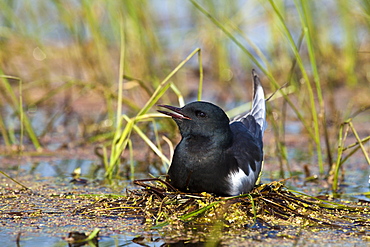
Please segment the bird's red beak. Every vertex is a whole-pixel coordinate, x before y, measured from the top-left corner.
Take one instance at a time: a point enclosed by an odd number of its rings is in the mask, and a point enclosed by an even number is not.
[[[162,107],[172,111],[172,112],[163,111],[161,110],[156,110],[161,113],[172,117],[173,118],[180,119],[184,119],[191,120],[191,118],[187,116],[182,113],[182,108],[180,108],[168,105],[159,105],[157,106]]]

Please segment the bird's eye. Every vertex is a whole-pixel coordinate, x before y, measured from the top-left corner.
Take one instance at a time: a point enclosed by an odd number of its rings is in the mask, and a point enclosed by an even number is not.
[[[206,118],[207,116],[207,114],[201,111],[196,111],[195,114],[198,118]]]

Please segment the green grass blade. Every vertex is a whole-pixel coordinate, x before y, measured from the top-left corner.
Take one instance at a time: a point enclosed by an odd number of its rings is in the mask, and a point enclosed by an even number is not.
[[[273,76],[270,71],[265,69],[259,61],[254,57],[252,53],[247,50],[232,34],[232,33],[225,28],[224,25],[215,18],[194,0],[190,0],[192,4],[208,18],[234,42],[252,61],[252,62],[256,64],[263,73],[269,78],[270,82],[274,87],[276,89],[280,88],[280,87],[276,80]],[[307,121],[300,112],[296,105],[291,101],[287,95],[283,93],[282,95],[294,112],[300,121],[301,121],[311,138],[315,139],[315,136],[311,129],[311,128]],[[280,18],[279,18],[285,28],[285,30],[289,33],[288,29],[284,23],[284,21],[280,13],[277,9],[275,5],[273,5],[276,12]],[[295,47],[293,40],[290,35],[290,39],[294,46]],[[298,51],[295,53],[299,55]],[[302,60],[301,64],[302,66]]]
[[[356,130],[353,125],[352,121],[348,123],[350,124],[349,125],[352,131],[355,136],[358,143],[359,143],[359,147],[360,146],[366,160],[369,165],[370,165],[370,160],[366,150]]]
[[[4,140],[4,142],[7,147],[10,147],[11,145],[11,141],[9,137],[9,133],[5,125],[3,118],[0,113],[0,131],[2,136]]]
[[[347,134],[349,129],[348,122],[351,121],[350,119],[343,123],[342,123],[340,127],[338,141],[337,158],[333,173],[333,178],[332,189],[335,193],[336,192],[338,188],[338,184],[339,170],[342,163],[342,159],[344,144],[345,139],[346,141]],[[347,126],[344,136],[343,138],[343,129],[345,125]]]
[[[175,84],[171,83],[170,88],[171,86],[172,91],[176,94],[177,97],[179,102],[179,106],[181,107],[185,105],[185,103],[184,98],[181,92],[177,87]]]
[[[166,163],[169,168],[170,162],[167,157],[163,154],[153,142],[143,133],[137,125],[133,125],[133,128],[135,131],[145,142],[157,155],[159,157]]]
[[[322,95],[319,73],[318,72],[315,55],[311,32],[309,23],[311,22],[311,13],[308,9],[308,2],[306,1],[299,0],[300,2],[298,4],[298,0],[295,0],[296,7],[298,11],[301,20],[301,24],[304,31],[309,54],[310,62],[313,73],[314,80],[316,89],[316,93],[319,103],[320,115],[323,120],[319,121],[314,98],[314,94],[309,81],[307,73],[304,73],[309,92],[314,129],[315,136],[314,139],[316,143],[317,147],[317,155],[320,174],[324,174],[323,160],[322,153],[321,144],[320,123],[325,119],[324,115],[325,115],[324,103]],[[304,70],[302,64],[301,66],[301,70]]]
[[[132,182],[135,178],[135,171],[134,158],[134,154],[132,142],[129,138],[128,143],[129,148],[130,162],[130,178]]]
[[[312,133],[310,126],[305,122],[307,121],[300,118],[301,121],[309,132],[316,145],[317,154],[320,171],[321,174],[323,174],[323,166],[321,145],[318,116],[316,108],[314,93],[306,70],[304,66],[303,60],[295,43],[293,37],[286,24],[278,8],[273,0],[269,0],[270,4],[279,18],[282,27],[282,31],[287,39],[290,46],[293,52],[298,65],[302,73],[303,78],[305,82],[304,86],[305,85],[307,89],[309,98],[311,114],[314,130]],[[301,20],[301,22],[304,30],[307,30],[307,28]],[[303,14],[299,10],[300,18],[302,19]]]
[[[126,116],[124,114],[123,117],[127,122],[127,123],[124,129],[120,135],[116,134],[115,135],[112,142],[112,148],[109,163],[109,165],[105,175],[107,178],[112,179],[114,170],[119,164],[119,160],[123,150],[126,148],[134,123],[134,121],[133,121]]]
[[[199,72],[199,78],[198,93],[198,97],[197,98],[199,102],[202,98],[203,82],[203,71],[202,56],[201,49],[199,49],[198,56]]]
[[[165,93],[169,86],[168,85],[169,81],[172,77],[175,74],[183,67],[185,63],[189,61],[193,56],[199,52],[200,52],[200,48],[196,48],[192,53],[176,67],[160,84],[145,105],[137,115],[138,116],[145,114],[153,107],[161,96]]]
[[[122,106],[123,88],[123,84],[125,60],[125,37],[124,26],[123,21],[121,15],[120,18],[120,54],[119,69],[118,90],[117,107],[117,111],[116,115],[117,117],[116,128],[119,129],[121,128],[121,124],[122,118],[119,116],[122,116]]]
[[[248,197],[251,203],[252,208],[254,217],[254,223],[256,223],[257,219],[257,211],[253,198],[250,194],[247,194]]]
[[[126,147],[132,130],[134,129],[140,136],[163,161],[168,164],[170,163],[168,159],[163,154],[149,139],[137,126],[138,120],[147,119],[149,116],[145,116],[149,109],[155,105],[160,98],[171,86],[170,80],[174,74],[178,72],[184,65],[187,62],[196,54],[201,51],[198,47],[170,73],[160,84],[142,109],[138,113],[135,118],[131,119],[125,115],[121,117],[126,120],[127,124],[121,133],[121,126],[117,126],[117,127],[112,143],[112,149],[109,164],[109,168],[106,172],[106,177],[112,178],[113,174],[113,170],[119,165],[119,159],[122,153]],[[174,87],[176,93],[176,87]]]
[[[190,218],[198,216],[198,215],[203,213],[207,211],[207,210],[220,203],[224,201],[222,200],[218,201],[216,201],[209,204],[208,205],[195,210],[181,216],[181,217],[178,218],[183,221],[190,219]],[[164,221],[150,228],[153,229],[160,229],[165,226],[169,225],[169,223],[168,221]]]
[[[24,120],[21,123],[24,127],[30,139],[34,146],[37,151],[41,151],[42,149],[41,145],[34,131],[30,121],[26,114],[24,114],[23,106],[19,104],[19,100],[16,96],[9,82],[8,83],[8,79],[14,79],[20,81],[20,78],[9,76],[5,76],[0,70],[1,77],[0,75],[1,81],[2,83],[5,88],[5,90],[11,101],[11,104],[14,110],[19,116],[20,121]]]

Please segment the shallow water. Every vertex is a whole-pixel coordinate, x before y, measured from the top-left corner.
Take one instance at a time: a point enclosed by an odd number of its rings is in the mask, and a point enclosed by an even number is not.
[[[44,203],[43,196],[36,197],[44,192],[46,201],[49,195],[72,194],[123,194],[126,188],[134,188],[129,181],[115,181],[114,186],[101,183],[103,172],[98,170],[99,166],[97,160],[71,159],[57,159],[49,161],[42,161],[36,162],[28,161],[9,172],[15,178],[34,190],[35,195],[33,204],[34,208],[27,210],[21,207],[17,213],[25,212],[29,214],[19,216],[19,222],[13,217],[1,219],[0,239],[4,246],[14,246],[18,233],[21,233],[20,240],[20,246],[68,246],[62,237],[67,237],[69,231],[91,231],[94,224],[100,224],[101,230],[99,246],[138,246],[137,242],[138,236],[144,236],[140,243],[149,246],[160,246],[171,240],[171,236],[160,234],[153,230],[148,231],[135,221],[124,219],[118,217],[109,219],[98,219],[98,223],[94,221],[77,219],[72,215],[64,215],[54,202],[49,205]],[[300,237],[303,243],[311,240],[311,244],[307,242],[307,246],[314,246],[322,242],[335,247],[338,240],[342,242],[341,246],[366,246],[366,242],[362,242],[362,236],[350,236],[350,230],[331,230],[323,229],[323,231],[314,232],[314,236],[307,236],[307,232]],[[356,202],[360,199],[370,201],[369,197],[360,193],[369,191],[368,176],[370,169],[362,170],[351,170],[346,173],[346,183],[340,188],[344,199]],[[329,190],[317,182],[304,183],[303,175],[299,175],[298,179],[288,179],[286,185],[290,188],[312,195],[326,195]],[[258,245],[262,243],[266,246],[273,246],[277,244],[283,246],[290,246],[294,241],[280,238],[281,230],[261,229],[255,229],[261,231],[261,235],[267,236],[262,240],[258,241],[247,239],[239,240],[248,242]],[[87,179],[88,183],[79,185],[68,183],[72,179],[71,174],[79,166],[82,171],[82,178]],[[274,172],[264,171],[262,178],[263,183],[269,182],[279,175]],[[32,219],[32,214],[37,214],[37,210],[50,215],[55,223],[50,225],[48,216]],[[334,240],[328,239],[322,240],[320,236],[333,235],[342,236]],[[5,214],[7,206],[0,202],[0,207]],[[145,177],[145,174],[138,174],[138,177]],[[10,187],[14,186],[7,180]],[[349,237],[354,242],[348,242]],[[70,205],[74,207],[80,204]],[[289,232],[289,228],[283,231]]]
[[[41,236],[38,234],[22,233],[20,243],[19,241],[20,246],[34,247],[49,246],[68,246],[68,245],[57,232],[54,236],[50,235]],[[138,234],[128,232],[124,234],[113,234],[109,236],[99,236],[99,247],[110,246],[139,246],[136,242],[135,244]],[[5,229],[0,229],[0,236],[2,247],[11,247],[15,246],[17,236],[12,231]],[[156,235],[152,234],[152,239],[146,239],[145,246],[161,246],[166,242],[163,242],[158,234]]]

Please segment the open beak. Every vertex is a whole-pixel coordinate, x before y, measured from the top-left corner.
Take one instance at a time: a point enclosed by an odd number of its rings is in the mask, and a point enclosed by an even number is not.
[[[173,117],[171,118],[180,119],[184,119],[191,120],[191,118],[187,116],[182,113],[182,109],[180,108],[168,105],[159,105],[157,106],[162,107],[172,111],[172,112],[163,111],[161,110],[156,110],[161,113]]]

